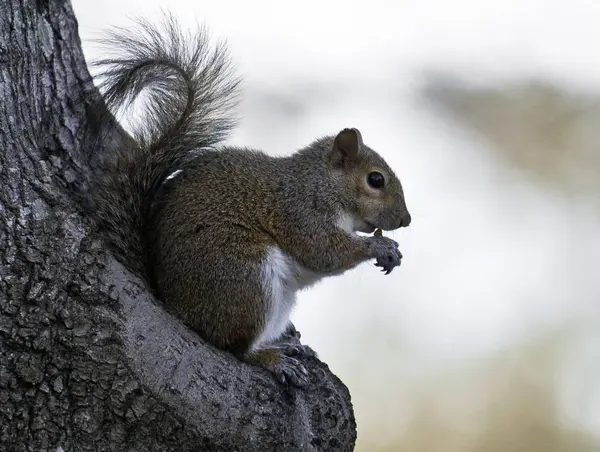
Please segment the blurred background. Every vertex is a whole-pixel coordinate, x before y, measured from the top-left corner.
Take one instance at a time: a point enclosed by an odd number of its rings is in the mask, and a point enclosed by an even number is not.
[[[288,154],[318,137],[351,125],[360,129],[366,142],[386,158],[402,180],[414,223],[393,235],[405,256],[401,267],[385,278],[370,263],[301,294],[293,318],[304,339],[351,389],[359,430],[357,451],[466,452],[583,452],[600,450],[600,98],[600,2],[592,0],[454,0],[286,2],[277,1],[73,0],[87,59],[100,55],[92,41],[109,25],[127,25],[131,16],[155,17],[162,7],[176,14],[186,26],[205,22],[216,37],[227,38],[238,70],[245,77],[241,125],[230,142],[261,148],[272,154]]]

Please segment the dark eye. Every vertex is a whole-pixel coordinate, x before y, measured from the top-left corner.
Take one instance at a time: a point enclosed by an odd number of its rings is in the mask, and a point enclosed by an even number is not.
[[[379,189],[383,188],[385,183],[385,179],[383,175],[380,173],[375,171],[368,174],[368,180],[367,178],[368,183],[372,188]]]

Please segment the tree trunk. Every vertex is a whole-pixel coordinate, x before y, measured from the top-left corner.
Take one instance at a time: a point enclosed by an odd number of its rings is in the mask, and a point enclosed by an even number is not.
[[[101,146],[84,146],[97,131],[93,119],[105,116],[92,108],[98,97],[85,64],[70,2],[62,0],[0,0],[0,451],[351,451],[357,434],[348,389],[317,358],[306,362],[312,380],[308,390],[285,389],[264,370],[240,362],[229,354],[212,348],[163,309],[138,278],[131,274],[108,253],[92,222],[80,213],[70,189],[83,182],[77,178],[90,155],[103,151]],[[105,123],[114,138],[122,138],[119,127]]]

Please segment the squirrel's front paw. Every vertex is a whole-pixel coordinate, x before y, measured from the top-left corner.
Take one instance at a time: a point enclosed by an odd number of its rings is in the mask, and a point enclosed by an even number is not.
[[[399,244],[390,238],[379,235],[370,238],[376,260],[375,266],[382,268],[382,272],[385,272],[386,275],[390,273],[393,269],[401,264],[402,255],[398,248]]]

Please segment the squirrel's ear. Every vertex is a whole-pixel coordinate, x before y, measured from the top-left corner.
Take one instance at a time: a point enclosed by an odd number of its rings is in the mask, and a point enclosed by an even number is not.
[[[340,131],[335,138],[331,152],[331,159],[333,163],[344,164],[349,160],[355,159],[360,153],[363,145],[362,136],[358,129],[352,128],[347,128]]]

